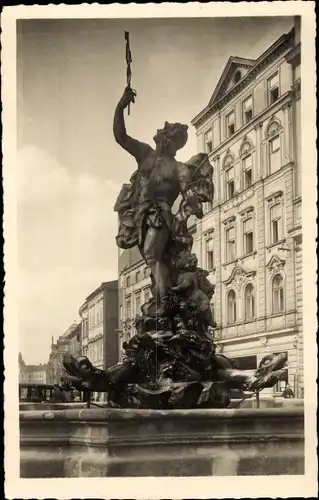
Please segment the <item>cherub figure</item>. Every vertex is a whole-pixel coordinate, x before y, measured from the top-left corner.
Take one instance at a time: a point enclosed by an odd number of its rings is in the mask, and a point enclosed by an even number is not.
[[[193,312],[203,330],[203,333],[213,326],[213,320],[211,311],[209,298],[204,291],[199,288],[197,263],[199,263],[195,254],[189,253],[183,256],[180,266],[180,271],[177,280],[176,285],[172,287],[172,291],[180,295],[182,300],[180,306],[182,311],[190,308]]]

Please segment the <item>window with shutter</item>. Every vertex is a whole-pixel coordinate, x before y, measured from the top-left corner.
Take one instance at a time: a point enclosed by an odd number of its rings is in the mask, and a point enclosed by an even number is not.
[[[234,291],[235,290],[230,290],[228,294],[228,302],[227,300],[228,312],[227,316],[228,318],[228,323],[231,324],[236,322],[236,295]]]
[[[135,304],[136,314],[140,314],[141,312],[141,294],[140,292],[135,294]]]
[[[284,311],[284,295],[283,280],[282,276],[278,274],[273,278],[272,287],[272,296],[273,314],[278,314]]]
[[[279,74],[277,73],[268,79],[268,105],[270,105],[277,101],[279,98]]]
[[[227,115],[226,118],[226,137],[228,137],[232,136],[235,132],[235,114],[233,110],[232,112]]]
[[[208,154],[212,152],[213,148],[213,136],[212,129],[210,129],[204,134],[205,152]]]
[[[254,318],[255,316],[255,301],[254,290],[253,285],[249,283],[246,287],[245,292],[245,318],[246,320],[250,320]]]
[[[282,239],[281,228],[282,209],[280,203],[277,203],[277,204],[271,207],[270,210],[270,226],[271,244],[275,244],[276,243]]]
[[[253,246],[254,246],[253,229],[253,218],[251,217],[247,219],[246,219],[243,224],[244,234],[244,254],[246,255],[252,253],[254,249]]]
[[[281,157],[280,142],[280,138],[278,134],[277,136],[269,140],[269,154],[270,172],[271,174],[279,170],[281,166]]]
[[[213,238],[210,238],[210,239],[206,241],[206,253],[207,265],[207,269],[210,270],[214,269],[215,266],[214,261],[214,242]]]
[[[242,161],[243,171],[243,181],[244,179],[243,185],[244,189],[246,189],[252,185],[252,155],[250,154],[245,157],[244,157]]]
[[[234,172],[234,168],[231,168],[227,170],[225,174],[226,176],[226,199],[228,200],[232,198],[234,198],[233,197],[235,193],[235,183]]]
[[[253,116],[253,103],[252,96],[249,96],[248,98],[243,101],[243,124],[249,123],[252,120]]]
[[[233,226],[227,229],[226,230],[226,258],[227,262],[231,262],[236,259],[235,239],[235,229]]]

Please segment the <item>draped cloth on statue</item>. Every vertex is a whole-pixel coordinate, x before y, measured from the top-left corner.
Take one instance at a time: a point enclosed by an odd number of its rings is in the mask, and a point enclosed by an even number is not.
[[[150,227],[160,229],[165,224],[169,229],[173,236],[175,232],[182,232],[182,225],[172,214],[170,204],[162,200],[151,200],[146,196],[149,180],[140,174],[139,169],[133,173],[130,179],[130,184],[124,184],[117,199],[114,209],[119,215],[119,228],[116,240],[118,246],[123,249],[127,249],[142,244],[143,236],[143,228],[145,223]],[[208,155],[200,153],[191,158],[188,162],[180,165],[183,170],[187,167],[189,181],[187,186],[197,197],[200,202],[205,202],[213,199],[213,186],[212,177],[213,169],[208,160]]]
[[[138,171],[131,177],[131,184],[124,184],[116,203],[114,210],[118,212],[119,216],[119,229],[116,241],[119,248],[126,249],[131,248],[137,245],[142,245],[143,237],[143,226],[145,221],[149,227],[160,229],[165,223],[170,230],[172,227],[172,219],[171,208],[169,204],[163,201],[154,202],[143,198],[143,188],[139,180]]]
[[[213,200],[214,196],[213,172],[214,170],[210,163],[208,155],[204,153],[198,153],[192,157],[184,164],[192,171],[192,177],[193,183],[192,188],[201,202],[209,202]]]

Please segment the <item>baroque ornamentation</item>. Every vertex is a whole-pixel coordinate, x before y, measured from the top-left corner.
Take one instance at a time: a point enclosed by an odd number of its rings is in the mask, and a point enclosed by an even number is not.
[[[224,159],[223,164],[223,168],[226,170],[231,167],[234,163],[234,157],[231,153],[227,153]]]
[[[273,255],[267,264],[268,270],[270,274],[276,273],[282,271],[285,265],[285,260],[276,255]]]
[[[240,147],[240,155],[241,157],[246,155],[250,153],[252,149],[252,145],[250,141],[245,137]]]
[[[226,286],[234,286],[239,292],[241,289],[243,284],[246,280],[248,278],[255,275],[257,271],[253,270],[247,270],[242,267],[237,265],[238,266],[234,267],[230,275],[224,282]]]
[[[278,119],[276,118],[272,118],[266,129],[266,137],[269,138],[273,137],[274,136],[279,133],[279,132],[282,128],[282,126]]]
[[[155,148],[130,137],[126,132],[124,110],[135,101],[136,94],[128,85],[115,110],[113,129],[116,142],[136,160],[137,169],[131,177],[129,183],[123,185],[114,208],[118,214],[119,228],[116,243],[123,250],[137,247],[150,271],[152,297],[141,308],[141,314],[135,318],[136,334],[122,343],[125,354],[123,362],[103,370],[95,368],[86,356],[74,357],[67,353],[62,361],[67,374],[61,381],[61,386],[85,391],[107,392],[109,407],[134,408],[214,408],[227,407],[230,403],[230,390],[236,388],[253,392],[273,385],[281,374],[281,366],[286,357],[281,354],[262,361],[254,374],[237,369],[232,361],[221,353],[217,353],[214,338],[215,325],[212,315],[210,305],[216,287],[208,281],[208,271],[198,267],[197,256],[192,252],[193,238],[188,226],[188,221],[191,216],[201,219],[203,215],[202,203],[213,201],[214,187],[212,179],[213,169],[206,154],[200,153],[184,163],[175,160],[175,154],[187,143],[187,126],[179,123],[166,123],[154,136]],[[231,277],[239,287],[245,273],[237,267]],[[172,208],[174,203],[180,195],[181,200],[177,213],[173,215]]]

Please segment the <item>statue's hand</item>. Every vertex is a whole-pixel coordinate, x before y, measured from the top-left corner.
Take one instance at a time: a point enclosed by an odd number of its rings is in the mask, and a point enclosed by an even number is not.
[[[130,103],[134,103],[135,102],[136,92],[132,89],[129,87],[127,87],[124,92],[119,102],[119,106],[123,109],[125,109]]]

